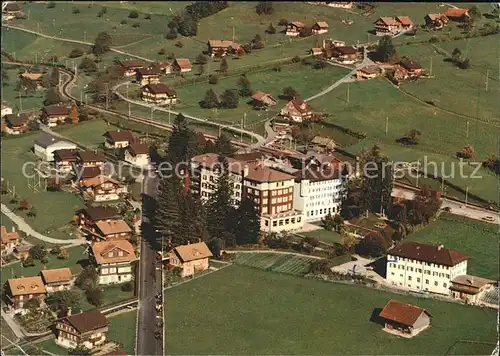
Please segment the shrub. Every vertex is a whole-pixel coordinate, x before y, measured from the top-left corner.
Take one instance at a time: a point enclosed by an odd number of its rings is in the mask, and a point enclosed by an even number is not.
[[[74,7],[72,10],[72,13],[75,14],[79,14],[80,12],[79,8]]]
[[[292,61],[293,63],[297,63],[301,61],[301,58],[299,56],[295,56],[292,58]]]
[[[218,84],[218,77],[215,75],[210,75],[208,80],[209,84],[215,85]]]
[[[23,267],[31,267],[35,266],[35,264],[34,259],[30,256],[28,256],[22,263]]]
[[[181,41],[177,41],[179,42],[176,42],[175,46],[179,48],[183,48],[184,46],[182,42]]]
[[[69,58],[77,58],[83,56],[83,50],[80,49],[80,48],[76,48],[72,50],[69,55]]]
[[[163,48],[161,48],[158,52],[159,55],[165,55],[166,54],[166,50]]]
[[[287,19],[282,18],[278,23],[279,26],[287,26],[289,22],[288,21]]]
[[[127,20],[123,19],[124,20],[121,20],[120,24],[123,25],[127,24]]]
[[[136,28],[140,27],[140,23],[135,23],[131,26],[134,28]]]
[[[130,11],[130,12],[128,16],[129,18],[134,19],[138,18],[139,16],[138,12],[134,10]]]
[[[50,1],[47,6],[47,8],[52,9],[50,8],[55,8],[56,6],[55,2],[51,1]]]
[[[178,35],[177,30],[175,28],[171,28],[167,34],[165,36],[166,39],[171,40],[176,39]]]
[[[134,290],[134,286],[133,282],[129,281],[129,282],[124,283],[121,288],[122,290],[122,291],[126,292],[130,292]]]
[[[439,42],[439,38],[437,36],[433,36],[429,39],[429,43],[437,43]]]
[[[144,19],[149,20],[151,19],[151,14],[146,14],[148,15],[145,15]]]

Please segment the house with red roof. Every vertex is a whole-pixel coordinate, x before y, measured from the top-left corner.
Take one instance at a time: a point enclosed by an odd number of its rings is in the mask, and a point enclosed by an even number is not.
[[[378,317],[383,321],[384,325],[383,330],[390,333],[408,338],[413,337],[430,327],[431,321],[431,314],[424,309],[410,304],[395,300],[390,300],[384,307]]]
[[[313,112],[311,108],[308,103],[303,100],[299,99],[295,99],[288,102],[284,108],[282,108],[280,114],[285,118],[295,122],[303,122],[307,120],[312,119],[313,115]]]

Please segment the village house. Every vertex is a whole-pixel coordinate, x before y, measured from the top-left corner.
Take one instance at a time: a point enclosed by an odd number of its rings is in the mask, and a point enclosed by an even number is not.
[[[20,76],[20,78],[25,79],[27,79],[36,83],[36,89],[39,90],[43,88],[42,85],[42,78],[43,74],[41,73],[35,73],[29,72],[25,70]]]
[[[357,51],[354,47],[350,46],[346,46],[342,47],[334,47],[332,51],[332,57],[336,59],[337,61],[342,63],[345,64],[352,64],[356,62],[358,57]]]
[[[96,150],[95,152],[89,151],[78,151],[77,154],[77,158],[76,165],[80,167],[102,167],[106,161],[106,159],[103,154],[99,153]]]
[[[8,21],[13,19],[23,14],[17,2],[9,2],[3,7],[2,16],[2,20]]]
[[[40,276],[36,276],[34,277],[28,277],[8,279],[7,282],[7,289],[6,294],[9,305],[10,308],[17,312],[22,310],[25,303],[32,299],[36,299],[43,305],[46,295],[46,289]]]
[[[302,22],[294,21],[296,22],[291,22],[287,25],[285,34],[288,36],[299,36],[301,32],[305,27],[305,26]]]
[[[161,70],[157,67],[152,66],[152,67],[145,68],[141,68],[137,69],[136,74],[136,82],[140,84],[142,86],[149,84],[155,84],[159,83],[160,79]]]
[[[381,75],[381,71],[379,67],[375,65],[369,65],[371,66],[367,66],[357,69],[356,73],[356,77],[359,79],[372,79],[377,77]]]
[[[330,39],[323,39],[323,43],[322,48],[325,49],[332,49],[336,47],[345,47],[346,44],[345,41],[336,40]]]
[[[136,258],[134,248],[131,243],[126,240],[112,240],[114,241],[94,242],[89,250],[89,258],[99,272],[99,284],[111,284],[127,282],[132,280],[133,275],[132,270],[132,266]]]
[[[5,226],[1,224],[1,241],[0,243],[1,257],[9,255],[13,253],[16,246],[20,243],[20,239],[19,235],[14,229],[13,227],[12,232],[8,232]]]
[[[48,294],[50,293],[57,292],[69,289],[73,286],[74,278],[70,269],[66,267],[66,268],[55,269],[45,270],[45,269],[40,272],[40,275],[45,285],[46,290]]]
[[[242,45],[238,43],[232,42],[229,47],[229,53],[233,55],[241,56],[245,54],[245,51]]]
[[[448,8],[444,13],[444,14],[447,18],[449,21],[460,22],[462,23],[468,21],[470,18],[469,10],[460,8]]]
[[[14,135],[18,135],[27,132],[29,129],[28,124],[30,120],[29,116],[26,114],[21,114],[10,114],[5,116],[5,125],[6,123],[5,131],[7,134]]]
[[[74,348],[80,345],[82,345],[90,350],[105,343],[106,337],[105,335],[108,330],[108,322],[105,316],[97,309],[93,309],[79,314],[71,315],[71,314],[59,319],[55,323],[56,338],[55,340],[56,344],[67,349]]]
[[[141,143],[135,143],[131,144],[126,148],[124,156],[124,160],[129,163],[136,166],[143,167],[148,167],[150,163],[149,148],[147,144]]]
[[[189,72],[192,70],[192,65],[189,59],[185,58],[176,58],[172,65],[172,72],[175,73],[180,74],[184,73]]]
[[[9,115],[13,113],[12,108],[6,105],[2,104],[1,107],[1,117],[3,118],[4,116]]]
[[[177,104],[177,99],[176,92],[165,84],[160,83],[158,84],[149,84],[144,86],[141,90],[141,97],[144,101],[157,104]]]
[[[205,242],[197,243],[179,246],[173,249],[169,253],[169,266],[181,268],[181,278],[187,277],[208,269],[209,265],[209,258],[213,256]]]
[[[381,17],[374,22],[376,35],[378,36],[391,35],[399,32],[402,30],[402,26],[400,22],[396,21],[397,20],[391,17]]]
[[[251,102],[253,106],[260,108],[266,108],[270,106],[274,106],[277,104],[277,100],[273,98],[270,94],[261,91],[257,91],[252,95],[251,100],[252,98]]]
[[[57,150],[53,152],[54,161],[56,169],[60,171],[71,171],[73,166],[77,161],[78,153],[78,149],[60,149],[62,150]]]
[[[411,30],[414,26],[414,25],[410,18],[406,16],[398,16],[394,19],[400,24],[402,31],[406,31]]]
[[[440,29],[446,26],[447,25],[449,21],[446,15],[442,14],[427,14],[424,19],[427,27],[428,27],[435,30]]]
[[[468,257],[455,250],[446,248],[442,245],[438,246],[413,242],[407,242],[393,248],[387,252],[387,268],[386,279],[392,285],[419,292],[428,292],[446,295],[450,295],[450,289],[451,282],[455,277],[467,274],[467,263]]]
[[[71,142],[66,141],[59,137],[54,136],[50,134],[43,132],[40,136],[34,143],[34,151],[35,155],[39,157],[43,160],[49,162],[54,161],[54,152],[58,150],[62,150],[64,149],[69,150],[73,150],[77,149],[77,145]]]
[[[79,167],[75,165],[73,165],[73,171],[75,176],[72,181],[73,186],[77,187],[82,185],[86,180],[92,179],[101,175],[102,171],[101,167]]]
[[[91,234],[91,239],[95,241],[107,241],[129,239],[132,233],[132,230],[128,224],[122,219],[110,219],[106,220],[102,220],[95,222],[94,228],[95,232]]]
[[[405,70],[407,75],[404,79],[412,78],[416,78],[420,77],[423,71],[422,67],[416,62],[410,59],[404,59],[399,62],[399,66],[400,66]]]
[[[18,259],[22,261],[24,261],[29,255],[29,250],[31,249],[32,245],[25,243],[27,244],[22,244],[15,246],[14,251],[14,256]]]
[[[311,108],[308,103],[300,99],[295,99],[288,102],[285,107],[281,109],[280,114],[285,118],[292,121],[297,122],[303,122],[313,118],[313,112]]]
[[[104,144],[106,148],[110,149],[125,148],[131,143],[135,141],[134,137],[131,131],[125,130],[123,131],[119,129],[115,131],[108,131],[103,134],[105,138],[105,142]]]
[[[451,296],[456,299],[458,299],[470,304],[479,304],[481,298],[487,291],[492,290],[497,283],[495,281],[480,277],[464,274],[466,275],[460,275],[454,278],[451,282],[450,291],[451,289]]]
[[[120,220],[123,218],[116,209],[110,206],[96,206],[94,207],[89,207],[78,212],[78,224],[80,228],[85,231],[86,230],[92,233],[96,233],[96,223],[102,221],[111,222],[109,221]]]
[[[85,200],[92,200],[96,202],[110,201],[119,200],[121,196],[127,194],[127,186],[112,178],[102,175],[96,177],[88,179],[82,180],[79,186],[82,192],[83,196]]]
[[[318,21],[320,22],[316,22],[312,27],[312,33],[315,34],[320,34],[327,33],[329,27],[327,22],[323,21]]]
[[[60,124],[64,124],[66,120],[70,114],[70,109],[66,107],[62,106],[50,106],[46,107],[43,107],[41,111],[41,121],[45,124],[50,127],[54,127]]]
[[[124,76],[128,77],[135,76],[137,70],[143,68],[145,65],[143,61],[135,59],[131,59],[133,60],[123,60],[118,62],[119,66],[123,69],[124,73]]]
[[[378,317],[383,320],[384,324],[383,330],[392,334],[409,338],[413,337],[430,327],[431,319],[431,315],[425,310],[419,307],[406,303],[395,300],[390,300],[384,307]]]
[[[315,48],[311,48],[310,50],[310,54],[312,54],[314,56],[322,56],[323,54],[323,49],[319,47]]]
[[[209,40],[207,44],[208,46],[208,52],[211,57],[217,56],[219,57],[226,56],[230,51],[230,47],[233,42],[229,40]]]

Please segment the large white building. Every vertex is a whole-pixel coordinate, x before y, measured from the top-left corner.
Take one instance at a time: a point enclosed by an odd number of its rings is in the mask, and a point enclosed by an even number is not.
[[[71,142],[66,141],[58,137],[51,135],[47,133],[42,133],[38,139],[34,143],[34,151],[35,155],[41,158],[42,160],[52,162],[50,161],[54,161],[54,152],[58,150],[77,150],[77,145]]]
[[[387,271],[386,278],[392,285],[419,292],[431,292],[445,295],[449,295],[451,282],[455,277],[467,274],[467,262],[468,258],[455,250],[446,248],[441,245],[437,246],[413,242],[409,242],[400,245],[388,251],[387,256]]]

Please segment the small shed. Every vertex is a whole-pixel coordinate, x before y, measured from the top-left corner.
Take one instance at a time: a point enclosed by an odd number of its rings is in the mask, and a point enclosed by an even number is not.
[[[410,304],[395,300],[390,300],[384,307],[379,316],[383,320],[384,324],[383,330],[387,332],[408,338],[415,336],[430,326],[431,320],[431,315],[425,310],[419,307]]]

